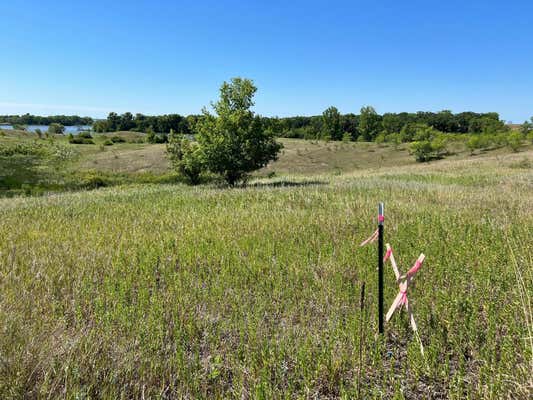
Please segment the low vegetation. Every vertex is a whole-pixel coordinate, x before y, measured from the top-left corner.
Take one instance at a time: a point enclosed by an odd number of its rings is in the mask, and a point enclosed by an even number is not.
[[[501,149],[477,156],[455,157],[427,164],[416,164],[400,146],[406,165],[383,169],[372,163],[341,176],[330,173],[255,179],[242,189],[222,189],[218,186],[139,185],[41,197],[0,199],[0,317],[3,333],[0,337],[0,397],[5,398],[357,398],[419,398],[448,399],[481,398],[527,398],[531,392],[532,336],[530,293],[533,282],[530,238],[533,213],[531,207],[532,151],[527,149],[515,154]],[[423,358],[404,314],[395,315],[382,338],[376,336],[376,291],[375,248],[357,246],[374,228],[377,202],[386,203],[386,240],[393,245],[402,269],[408,267],[422,251],[428,256],[409,297],[426,351]],[[341,154],[341,147],[361,150],[389,151],[393,148],[369,144],[315,143],[288,141],[279,162],[315,154]],[[392,271],[386,269],[385,301],[391,302],[397,290]],[[361,284],[367,283],[364,311],[359,310]],[[96,146],[77,146],[80,152]],[[34,149],[15,152],[34,154]]]

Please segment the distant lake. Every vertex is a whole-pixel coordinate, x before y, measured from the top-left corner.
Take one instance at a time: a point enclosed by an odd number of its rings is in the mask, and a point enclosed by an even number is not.
[[[65,134],[70,134],[68,133],[76,134],[82,131],[92,130],[90,125],[85,125],[83,126],[65,126]],[[34,132],[39,129],[44,133],[48,131],[48,125],[25,125],[25,128],[27,131]],[[8,125],[0,124],[0,129],[10,130],[14,129],[12,125]]]

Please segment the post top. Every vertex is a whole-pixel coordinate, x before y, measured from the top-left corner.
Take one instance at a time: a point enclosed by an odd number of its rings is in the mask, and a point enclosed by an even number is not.
[[[384,203],[380,202],[378,205],[378,221],[379,225],[383,225],[384,219]]]

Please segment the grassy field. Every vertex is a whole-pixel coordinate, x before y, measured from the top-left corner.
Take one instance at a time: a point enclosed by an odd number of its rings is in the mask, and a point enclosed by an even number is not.
[[[37,143],[42,146],[56,149],[54,153],[65,154],[60,160],[55,154],[44,157],[26,156],[3,158],[0,153],[0,196],[13,195],[24,193],[33,195],[51,192],[86,189],[102,186],[111,186],[135,183],[170,183],[179,181],[166,156],[166,145],[160,144],[138,143],[145,137],[141,134],[133,132],[123,132],[94,135],[95,145],[71,145],[65,136],[57,135],[45,140],[38,140],[36,135],[28,132],[4,130],[0,132],[0,145],[29,144]],[[280,138],[284,147],[277,161],[254,173],[254,177],[297,175],[306,176],[321,174],[337,175],[361,171],[366,172],[394,168],[417,164],[409,150],[409,143],[400,145],[368,143],[310,141],[306,140]],[[451,142],[448,146],[450,153],[445,159],[450,160],[461,160],[508,154],[510,150],[506,146],[487,150],[478,150],[472,155],[463,142]],[[104,142],[114,136],[119,136],[127,142],[104,147]],[[2,169],[12,172],[7,185],[2,185]],[[524,142],[520,152],[525,153],[533,149],[533,145]]]
[[[531,301],[533,278],[531,237],[533,233],[533,152],[529,147],[513,155],[502,149],[470,157],[465,151],[430,164],[415,164],[405,149],[365,144],[317,143],[287,140],[283,156],[243,188],[225,189],[213,184],[193,188],[180,184],[137,184],[45,196],[0,198],[0,398],[339,398],[526,399],[532,394],[533,344]],[[383,337],[376,336],[376,247],[357,247],[374,229],[377,202],[386,203],[386,239],[394,248],[401,268],[405,271],[422,251],[428,256],[409,294],[426,352],[423,358],[404,312],[394,316]],[[68,164],[73,172],[88,167],[118,174],[167,173],[166,161],[154,155],[164,147],[122,143],[102,152],[95,146],[79,146],[79,156]],[[385,276],[385,300],[387,308],[398,291],[388,264]],[[366,283],[365,311],[359,311],[360,287]]]

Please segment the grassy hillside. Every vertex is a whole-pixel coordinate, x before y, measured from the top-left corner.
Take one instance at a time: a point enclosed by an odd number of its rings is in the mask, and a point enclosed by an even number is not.
[[[531,289],[533,285],[531,236],[533,223],[532,150],[509,155],[501,151],[471,157],[464,154],[429,164],[415,164],[404,150],[361,144],[316,144],[287,140],[285,153],[270,169],[283,176],[256,179],[248,187],[229,190],[215,186],[137,185],[30,198],[0,199],[0,322],[0,397],[139,398],[355,398],[359,391],[362,398],[526,398],[531,394],[532,345]],[[374,230],[377,202],[386,203],[386,240],[394,246],[401,269],[406,270],[422,251],[428,256],[409,294],[427,355],[422,357],[404,312],[394,316],[383,338],[376,337],[376,288],[375,247],[358,248],[358,243]],[[130,163],[113,164],[113,160],[127,160],[150,159],[161,147],[126,143],[89,157],[91,145],[83,150],[72,169],[96,159],[95,167],[108,171]],[[387,265],[385,302],[389,305],[398,291],[391,270]],[[359,291],[364,281],[367,291],[364,313],[359,312]],[[132,171],[152,169],[150,161],[133,165]],[[362,368],[357,357],[362,350]],[[360,347],[360,330],[365,337]]]
[[[166,156],[165,145],[142,143],[144,135],[133,132],[123,132],[95,135],[93,144],[76,145],[68,143],[67,137],[59,134],[48,139],[38,139],[37,135],[26,132],[5,130],[0,136],[0,145],[14,146],[25,145],[29,153],[3,157],[0,148],[0,196],[11,196],[21,194],[39,194],[138,183],[170,183],[179,181]],[[277,161],[254,173],[254,177],[297,175],[331,174],[336,175],[354,172],[387,169],[417,164],[406,143],[395,146],[391,144],[330,142],[287,139],[280,139],[284,146]],[[471,155],[463,140],[449,143],[447,160],[467,160],[508,154],[510,150],[506,146],[485,150],[477,150]],[[116,143],[111,146],[103,145],[116,135],[127,142]],[[519,151],[523,154],[533,149],[532,145],[524,142]]]

